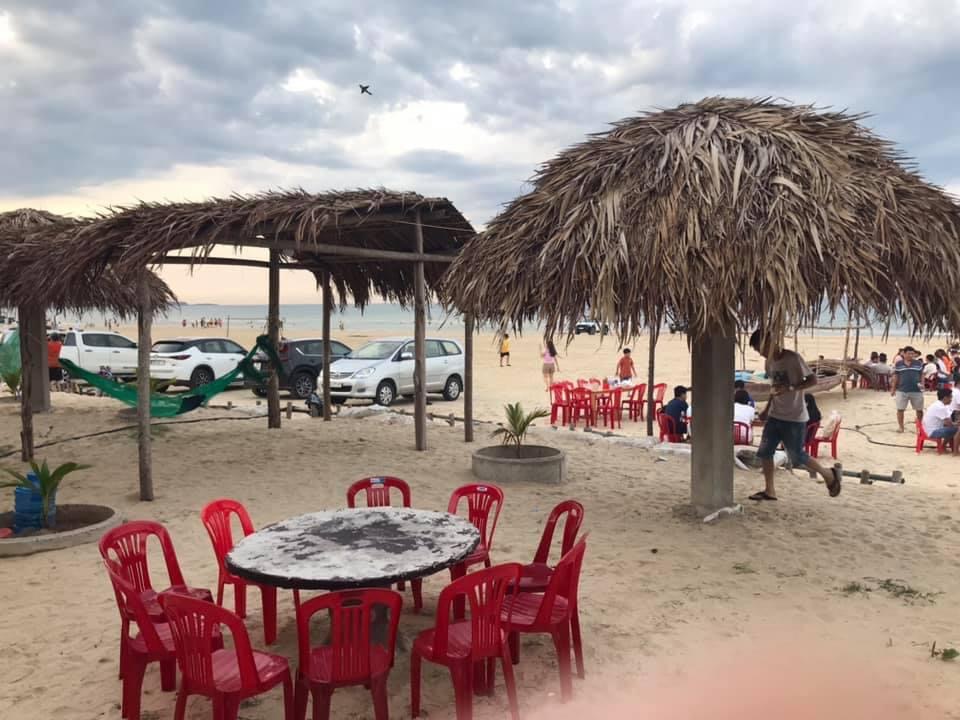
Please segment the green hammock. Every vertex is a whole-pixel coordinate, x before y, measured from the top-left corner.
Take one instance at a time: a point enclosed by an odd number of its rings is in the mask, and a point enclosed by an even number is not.
[[[167,395],[156,393],[150,393],[151,417],[171,417],[189,412],[205,404],[214,396],[226,390],[244,374],[259,382],[264,382],[267,378],[253,366],[252,359],[258,348],[263,350],[268,356],[273,366],[282,375],[282,365],[275,349],[265,334],[258,337],[255,345],[233,370],[210,383],[183,393]],[[61,365],[66,368],[72,377],[81,379],[106,394],[132,407],[136,407],[138,394],[136,383],[121,383],[95,373],[84,370],[68,360],[61,359]]]

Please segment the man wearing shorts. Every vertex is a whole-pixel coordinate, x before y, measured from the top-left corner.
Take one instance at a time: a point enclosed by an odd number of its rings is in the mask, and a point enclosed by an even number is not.
[[[899,432],[904,433],[904,416],[908,403],[915,412],[918,421],[922,421],[924,404],[921,382],[923,371],[923,364],[914,348],[908,346],[902,350],[903,359],[895,364],[891,392],[891,396],[895,397],[895,402]]]
[[[841,493],[841,474],[838,468],[826,469],[804,451],[808,415],[803,391],[817,385],[817,376],[797,353],[784,349],[777,341],[758,330],[750,337],[750,346],[766,359],[766,373],[771,383],[770,398],[767,405],[758,416],[765,423],[757,456],[761,459],[766,488],[750,496],[750,500],[763,501],[777,500],[774,482],[774,453],[782,442],[793,467],[805,467],[821,475],[824,479],[830,496],[835,497]]]
[[[942,388],[937,391],[938,399],[930,405],[923,417],[922,424],[927,437],[935,440],[942,439],[953,445],[953,454],[957,455],[960,448],[955,440],[958,429],[957,424],[952,419],[952,414],[949,403],[952,399],[952,390]]]
[[[504,367],[504,359],[506,361],[507,366],[510,366],[510,342],[509,335],[505,333],[500,345],[500,366]]]

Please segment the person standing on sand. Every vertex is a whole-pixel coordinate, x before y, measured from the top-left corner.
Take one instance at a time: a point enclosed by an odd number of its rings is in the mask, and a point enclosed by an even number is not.
[[[503,338],[500,344],[500,366],[504,367],[504,359],[506,359],[507,366],[510,366],[510,340],[508,334],[504,334]]]
[[[805,467],[821,475],[824,479],[830,496],[835,497],[840,494],[842,474],[838,468],[827,469],[805,452],[804,445],[808,415],[803,391],[816,386],[818,379],[800,355],[784,348],[774,339],[757,330],[750,337],[750,346],[766,359],[765,370],[771,381],[770,397],[766,406],[757,416],[765,422],[757,456],[761,459],[765,483],[765,489],[751,495],[749,499],[759,501],[777,501],[774,479],[774,453],[782,442],[793,467]]]
[[[559,371],[559,366],[557,360],[557,352],[553,341],[548,339],[546,342],[546,347],[543,351],[542,356],[543,361],[542,372],[547,392],[550,392],[550,388],[553,383],[555,373]]]
[[[910,345],[902,350],[903,360],[895,364],[890,396],[895,397],[895,405],[897,414],[898,432],[904,433],[904,417],[908,403],[916,413],[917,420],[922,420],[924,405],[922,387],[922,378],[924,366],[918,355],[917,351]]]
[[[49,381],[56,382],[62,380],[62,370],[59,360],[60,352],[63,344],[59,333],[51,333],[48,339],[47,347],[48,357]]]
[[[636,368],[629,348],[623,348],[623,354],[616,365],[615,375],[621,382],[630,380],[637,376]]]

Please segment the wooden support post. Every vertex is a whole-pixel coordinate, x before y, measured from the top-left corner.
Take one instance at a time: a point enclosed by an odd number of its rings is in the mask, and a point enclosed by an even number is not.
[[[287,420],[292,419],[293,411],[293,407],[292,403],[288,401],[285,412],[286,416]]]
[[[280,338],[279,317],[279,277],[280,251],[272,248],[269,255],[268,324],[268,332],[269,340],[275,350],[279,349]],[[273,368],[269,376],[267,397],[268,403],[268,428],[281,428],[281,416],[279,396],[279,381],[278,368]]]
[[[646,423],[648,436],[654,436],[654,396],[655,374],[655,352],[659,329],[659,323],[655,328],[652,322],[650,328],[648,355],[648,372],[646,393],[647,413]]]
[[[474,438],[473,417],[473,351],[474,319],[472,314],[464,314],[464,351],[465,355],[464,380],[464,442],[473,442]]]
[[[137,413],[140,497],[141,501],[152,501],[154,497],[152,474],[151,421],[150,390],[150,358],[152,343],[152,321],[153,313],[147,276],[145,272],[138,278],[138,357],[137,384]]]
[[[693,429],[691,461],[691,503],[698,513],[704,515],[733,504],[733,477],[734,465],[732,447],[733,407],[732,398],[735,357],[735,341],[732,327],[727,335],[693,339],[691,351],[693,399],[696,421]]]
[[[19,323],[18,328],[20,347],[21,368],[20,391],[21,415],[21,458],[25,463],[34,459],[33,402],[32,397],[34,390],[34,375],[31,371],[33,360],[31,353],[31,347],[28,338],[32,332],[32,314],[29,308],[19,307],[18,312]]]
[[[848,320],[845,335],[845,339],[842,362],[841,369],[841,374],[842,378],[841,383],[843,397],[846,401],[848,395],[847,391],[848,373],[846,361],[849,359],[849,347],[851,327],[851,318],[848,312]]]
[[[418,451],[426,450],[426,442],[425,333],[426,292],[424,266],[422,260],[414,263],[415,307],[415,342],[414,375],[415,410],[415,444]],[[422,255],[424,246],[421,213],[418,209],[416,216],[416,252]]]
[[[322,385],[323,421],[331,421],[330,371],[331,356],[330,335],[330,328],[332,305],[333,303],[329,272],[324,272],[322,276],[322,299],[323,309],[322,330],[323,352]]]

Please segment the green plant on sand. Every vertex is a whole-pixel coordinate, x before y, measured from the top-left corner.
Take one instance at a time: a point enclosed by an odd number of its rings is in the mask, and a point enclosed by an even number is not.
[[[44,527],[48,526],[47,519],[51,502],[64,478],[70,473],[80,470],[87,469],[92,466],[69,462],[61,465],[51,471],[45,459],[39,466],[36,462],[30,462],[30,466],[37,479],[37,485],[25,475],[3,467],[4,471],[16,480],[0,482],[0,487],[21,487],[32,490],[36,490],[38,485],[41,498],[41,516]]]
[[[18,369],[17,371],[3,373],[0,377],[11,393],[16,394],[19,388],[21,379],[21,373]]]
[[[931,657],[937,657],[944,661],[952,661],[959,657],[960,657],[960,651],[954,648],[946,648],[938,650],[936,646],[936,641],[934,641],[931,648]]]
[[[508,445],[513,444],[519,450],[530,427],[535,420],[549,416],[549,411],[542,408],[538,408],[529,413],[524,413],[522,406],[519,402],[505,405],[506,425],[499,427],[491,434],[495,437],[500,437],[503,444]]]

